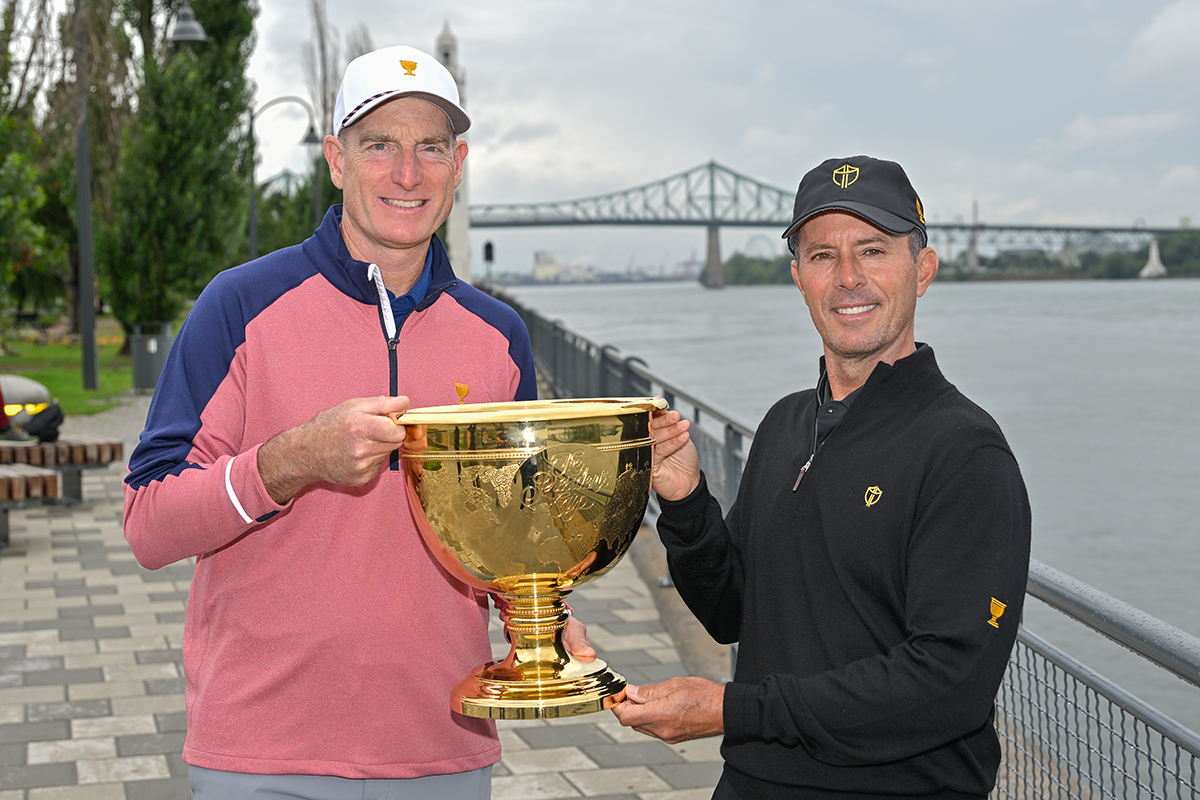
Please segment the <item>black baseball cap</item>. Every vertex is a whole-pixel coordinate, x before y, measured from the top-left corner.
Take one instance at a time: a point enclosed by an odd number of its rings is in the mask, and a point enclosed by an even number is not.
[[[793,219],[782,238],[788,241],[805,221],[822,212],[834,210],[850,213],[889,233],[903,235],[919,228],[923,239],[922,247],[928,240],[921,202],[902,167],[896,163],[861,155],[852,157],[827,160],[807,173],[800,182],[795,201]]]

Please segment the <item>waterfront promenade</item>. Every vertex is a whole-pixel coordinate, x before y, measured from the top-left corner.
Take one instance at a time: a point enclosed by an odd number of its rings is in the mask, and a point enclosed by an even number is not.
[[[193,567],[188,561],[150,572],[135,563],[121,533],[122,481],[127,469],[123,463],[83,473],[84,503],[72,506],[51,506],[10,511],[11,546],[0,550],[0,800],[185,800],[190,794],[180,753],[186,730],[180,654],[184,610]],[[720,774],[718,738],[670,746],[619,726],[609,712],[574,719],[499,723],[504,756],[493,772],[493,800],[549,800],[584,797],[606,800],[707,800]],[[644,528],[628,555],[611,573],[571,594],[570,601],[602,657],[634,683],[648,683],[691,672],[720,680],[728,666],[721,651],[696,629],[673,589],[659,587],[656,577],[664,573],[662,550],[652,532]],[[64,433],[89,433],[123,439],[127,459],[143,424],[149,397],[131,394],[120,407],[89,417],[68,418]],[[497,619],[492,622],[492,641],[497,656],[507,651]]]

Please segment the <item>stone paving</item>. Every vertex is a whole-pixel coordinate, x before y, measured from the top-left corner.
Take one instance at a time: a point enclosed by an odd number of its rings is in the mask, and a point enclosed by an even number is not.
[[[0,800],[182,800],[190,797],[181,751],[186,729],[180,650],[184,609],[193,567],[189,560],[152,572],[139,567],[126,546],[121,529],[123,464],[84,472],[84,503],[72,506],[44,506],[9,512],[12,544],[0,551]],[[504,756],[493,772],[493,800],[551,800],[586,797],[604,800],[703,800],[709,798],[721,771],[717,738],[671,746],[621,727],[609,712],[567,720],[499,723]],[[675,593],[647,583],[643,575],[661,547],[646,528],[631,552],[610,574],[572,593],[570,600],[602,658],[633,682],[641,685],[688,673],[679,652],[704,650],[686,633],[688,621],[662,617],[663,595]],[[124,439],[126,456],[133,450],[150,398],[131,394],[120,407],[94,416],[67,419],[63,432],[105,435]],[[498,620],[492,619],[493,645],[498,657],[507,651]]]

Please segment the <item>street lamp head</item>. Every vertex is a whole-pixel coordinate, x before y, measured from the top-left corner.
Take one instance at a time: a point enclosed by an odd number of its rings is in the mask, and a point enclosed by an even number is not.
[[[177,21],[168,35],[168,41],[173,44],[177,44],[189,42],[207,42],[208,38],[202,26],[197,20],[194,12],[190,6],[189,0],[184,0],[183,5],[179,13]]]
[[[322,144],[323,140],[318,134],[314,125],[310,124],[306,134],[301,143],[307,145],[318,145]]]

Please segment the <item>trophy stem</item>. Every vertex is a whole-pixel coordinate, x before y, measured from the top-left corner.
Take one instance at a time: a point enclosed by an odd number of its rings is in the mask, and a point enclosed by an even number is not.
[[[574,716],[610,708],[623,700],[626,681],[599,659],[584,663],[567,652],[562,634],[570,615],[563,598],[569,591],[552,587],[553,579],[539,579],[535,576],[501,595],[501,618],[512,647],[504,660],[481,665],[455,687],[453,697],[454,709],[468,716],[497,719],[530,719]]]

